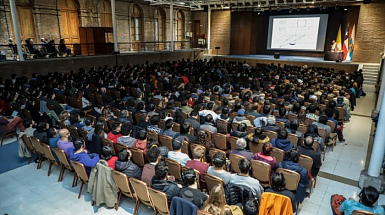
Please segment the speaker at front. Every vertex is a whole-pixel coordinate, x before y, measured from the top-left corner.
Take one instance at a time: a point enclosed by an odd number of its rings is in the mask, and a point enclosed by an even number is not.
[[[280,57],[280,53],[274,53],[274,57],[275,59],[279,59]]]

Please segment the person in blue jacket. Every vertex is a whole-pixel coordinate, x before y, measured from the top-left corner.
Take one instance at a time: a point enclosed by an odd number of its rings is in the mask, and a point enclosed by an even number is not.
[[[294,145],[288,140],[287,139],[288,133],[286,129],[280,129],[278,133],[278,138],[272,139],[271,142],[273,146],[273,147],[281,149],[285,151],[286,152],[290,149],[294,147]]]
[[[296,191],[297,202],[302,203],[302,202],[306,196],[306,186],[307,186],[309,182],[308,173],[307,169],[300,165],[298,162],[301,154],[298,148],[293,148],[288,151],[287,151],[285,156],[285,160],[279,163],[278,168],[282,168],[294,171],[300,174],[300,181],[298,185],[297,192]]]
[[[74,143],[73,143],[75,148],[71,148],[73,147],[67,149],[67,153],[69,156],[71,161],[76,161],[82,163],[86,168],[87,174],[89,175],[92,168],[96,165],[99,160],[99,155],[97,154],[88,154],[88,152],[85,148],[85,143],[83,139],[81,138],[77,138],[79,139],[76,139]]]

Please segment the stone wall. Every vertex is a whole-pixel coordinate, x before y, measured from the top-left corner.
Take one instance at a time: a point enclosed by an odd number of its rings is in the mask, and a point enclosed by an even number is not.
[[[124,43],[119,46],[123,49],[128,46],[123,44],[131,42],[130,33],[130,16],[129,9],[133,7],[134,4],[137,4],[141,10],[142,14],[142,36],[141,40],[145,42],[152,42],[155,38],[155,21],[154,19],[156,7],[162,7],[166,14],[165,41],[170,41],[170,10],[168,5],[151,6],[148,2],[140,1],[142,2],[132,2],[116,0],[116,12],[118,39],[118,43]],[[62,35],[63,36],[60,9],[61,11],[60,5],[56,5],[57,0],[33,0],[33,5],[30,5],[33,9],[34,28],[36,33],[35,38],[38,39],[43,37],[45,38],[54,39],[58,42]],[[100,19],[103,1],[89,0],[75,0],[78,4],[78,9],[79,27],[101,27],[101,19]],[[9,4],[9,1],[0,1],[0,45],[4,45],[8,44],[8,38],[15,38],[13,28]],[[178,11],[182,11],[185,18],[185,32],[191,32],[191,12],[187,9],[174,6],[174,18]],[[185,36],[184,41],[190,41],[190,38],[186,37]],[[21,6],[18,0],[16,0],[17,7]],[[176,37],[176,32],[174,29],[174,41]],[[0,50],[4,49],[0,46]]]
[[[384,51],[385,41],[385,1],[378,0],[380,1],[374,1],[370,4],[365,4],[361,5],[360,10],[358,24],[357,29],[356,40],[353,59],[354,62],[380,63],[380,53]]]
[[[212,54],[216,54],[217,53],[215,49],[215,47],[220,47],[220,50],[218,52],[219,55],[226,55],[230,54],[230,40],[231,18],[231,11],[229,10],[212,10],[211,15],[211,29],[210,36],[211,40],[210,45],[211,52]]]

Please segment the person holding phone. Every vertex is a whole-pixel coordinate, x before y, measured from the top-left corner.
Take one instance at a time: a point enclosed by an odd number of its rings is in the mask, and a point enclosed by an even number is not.
[[[25,128],[23,124],[23,120],[19,117],[18,116],[12,117],[0,116],[0,135],[4,135],[10,132],[15,130],[17,126],[19,128],[21,132],[25,132]],[[2,110],[0,107],[0,112],[2,112]]]

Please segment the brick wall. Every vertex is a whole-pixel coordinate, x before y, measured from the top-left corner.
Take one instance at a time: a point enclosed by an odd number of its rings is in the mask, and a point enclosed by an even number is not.
[[[380,61],[380,53],[384,51],[385,39],[385,1],[374,1],[370,4],[365,4],[361,5],[360,10],[358,24],[357,29],[356,40],[353,59],[354,62],[358,62],[377,63]]]
[[[218,53],[220,55],[228,55],[230,52],[230,40],[231,18],[231,14],[230,10],[213,10],[211,13],[211,25],[210,40],[211,38],[210,45],[211,53],[215,54],[217,53],[215,49],[215,47],[220,47],[220,49]]]

